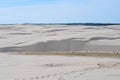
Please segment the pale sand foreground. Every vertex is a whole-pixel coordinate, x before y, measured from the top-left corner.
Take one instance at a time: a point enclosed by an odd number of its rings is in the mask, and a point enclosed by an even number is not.
[[[102,57],[78,56],[68,56],[48,55],[23,55],[22,53],[22,55],[7,53],[0,53],[0,80],[120,80],[120,58],[115,58]]]

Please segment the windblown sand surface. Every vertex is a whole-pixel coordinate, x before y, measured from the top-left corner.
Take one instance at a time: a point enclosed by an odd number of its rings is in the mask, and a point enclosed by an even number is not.
[[[41,52],[64,51],[88,51],[107,52],[114,52],[112,51],[120,52],[120,27],[119,25],[107,26],[92,26],[74,25],[69,25],[71,26],[65,25],[0,25],[0,52]]]
[[[50,55],[52,56],[44,55],[24,55],[9,53],[0,53],[0,80],[119,80],[120,78],[120,58],[108,58],[102,57],[82,56],[60,56]]]
[[[65,25],[21,25],[17,24],[15,25],[0,25],[0,76],[0,80],[120,80],[120,53],[119,55],[120,49],[120,27],[119,25],[109,26],[93,26],[73,25],[69,25],[71,26]],[[14,54],[13,52],[18,52],[18,54]],[[106,54],[108,52],[111,54]],[[10,53],[5,53],[5,52],[9,52]],[[113,54],[113,52],[115,53],[117,54]]]

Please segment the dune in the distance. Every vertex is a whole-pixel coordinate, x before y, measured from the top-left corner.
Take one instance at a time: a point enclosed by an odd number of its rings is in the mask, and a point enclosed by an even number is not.
[[[120,25],[98,26],[93,26],[75,25],[37,25],[33,25],[27,24],[29,25],[23,25],[17,24],[15,25],[0,25],[0,52],[43,52],[62,51],[88,51],[107,52],[114,52],[112,51],[120,52]]]

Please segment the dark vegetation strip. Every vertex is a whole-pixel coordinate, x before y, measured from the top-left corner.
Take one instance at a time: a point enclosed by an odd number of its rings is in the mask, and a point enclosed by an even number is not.
[[[81,56],[94,57],[102,57],[115,58],[120,58],[120,53],[102,53],[88,52],[18,52],[17,54],[31,55],[45,55],[54,56],[52,55],[61,56]]]
[[[24,23],[21,25],[79,25],[92,26],[105,26],[116,25],[120,25],[120,23]],[[14,24],[0,24],[1,25],[16,25]]]

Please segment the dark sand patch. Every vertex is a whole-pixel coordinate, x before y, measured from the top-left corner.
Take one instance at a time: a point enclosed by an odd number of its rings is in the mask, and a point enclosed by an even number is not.
[[[98,40],[109,40],[120,39],[120,37],[114,37],[116,38],[112,37],[93,37],[91,38],[86,42]]]
[[[50,30],[46,31],[48,33],[53,32],[64,31],[68,29],[52,29],[54,30]]]
[[[10,35],[31,35],[33,33],[10,33]]]

